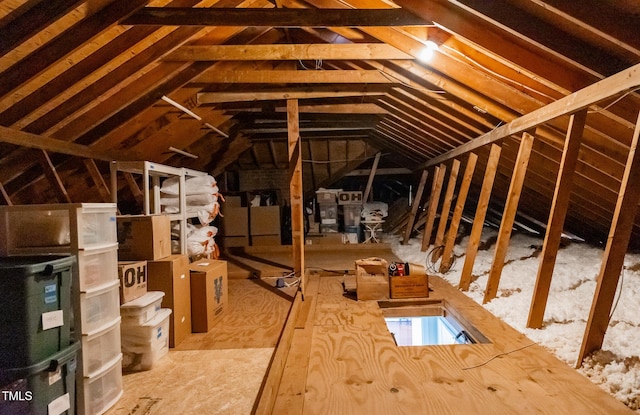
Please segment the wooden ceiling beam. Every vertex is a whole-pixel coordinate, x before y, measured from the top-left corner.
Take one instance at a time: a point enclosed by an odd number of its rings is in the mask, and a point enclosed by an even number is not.
[[[412,56],[392,46],[382,43],[355,43],[351,44],[279,44],[247,45],[207,45],[183,46],[165,57],[165,61],[221,61],[228,60],[233,61],[286,60],[376,60],[412,59]]]
[[[198,104],[206,104],[230,102],[249,101],[281,100],[292,99],[315,99],[320,98],[377,96],[384,95],[384,92],[374,91],[366,91],[367,87],[362,87],[360,91],[317,91],[313,92],[306,88],[290,88],[279,91],[261,92],[257,91],[251,92],[197,93]]]
[[[402,8],[386,9],[325,9],[275,8],[271,9],[261,8],[208,8],[146,7],[121,21],[121,25],[218,26],[247,26],[293,28],[306,27],[349,27],[372,26],[428,26],[434,24],[418,17]]]
[[[33,134],[0,126],[0,141],[24,147],[85,158],[89,158],[108,161],[120,159],[121,160],[129,160],[136,154],[126,154],[118,152],[106,151],[97,151],[88,146],[81,145],[74,143]]]
[[[219,71],[210,72],[194,79],[193,83],[215,83],[234,84],[238,83],[251,84],[267,84],[274,83],[281,84],[285,83],[292,84],[300,83],[311,84],[322,84],[326,83],[335,84],[355,84],[359,83],[370,84],[392,84],[398,82],[376,70],[258,70],[233,70],[228,71]]]
[[[503,138],[529,130],[563,115],[571,114],[618,94],[627,92],[640,86],[640,63],[628,69],[580,90],[568,96],[522,116],[477,138],[433,159],[428,161],[423,167],[432,166],[472,150],[497,141]]]

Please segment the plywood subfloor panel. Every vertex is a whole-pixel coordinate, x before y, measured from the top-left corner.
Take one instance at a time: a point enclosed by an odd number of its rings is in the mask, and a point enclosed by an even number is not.
[[[375,301],[356,301],[342,296],[341,276],[322,276],[319,281],[317,293],[307,293],[316,297],[315,315],[309,316],[314,325],[309,350],[308,370],[301,380],[306,382],[303,407],[294,413],[308,415],[338,413],[342,415],[409,414],[549,414],[631,414],[630,410],[571,368],[491,314],[440,278],[431,278],[431,299],[445,299],[448,309],[454,309],[492,341],[488,344],[444,346],[397,347],[384,322],[382,311]]]
[[[208,333],[192,333],[156,365],[152,370],[126,374],[123,379],[124,396],[106,415],[152,415],[197,414],[244,415],[250,413],[291,306],[291,302],[258,285],[254,280],[229,280],[229,305],[225,314]]]
[[[185,350],[234,349],[268,347],[275,347],[291,305],[291,301],[279,296],[259,285],[257,281],[246,279],[242,280],[229,280],[229,308],[225,314],[212,330],[207,333],[193,333],[177,346],[176,350]]]
[[[238,349],[187,351],[171,351],[150,371],[125,374],[123,378],[124,395],[106,415],[154,415],[203,414],[245,415],[250,413],[272,354],[273,348],[260,348],[258,349]]]

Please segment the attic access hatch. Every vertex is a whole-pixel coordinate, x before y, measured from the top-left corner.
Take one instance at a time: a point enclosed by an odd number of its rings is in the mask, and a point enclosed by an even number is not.
[[[441,300],[406,303],[408,302],[379,301],[378,303],[383,313],[387,327],[397,346],[418,346],[490,343],[488,339],[479,331]]]

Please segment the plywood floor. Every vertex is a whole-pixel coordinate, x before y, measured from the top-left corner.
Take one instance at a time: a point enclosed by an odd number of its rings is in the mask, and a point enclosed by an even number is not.
[[[382,311],[376,301],[357,302],[343,296],[340,276],[311,277],[305,302],[310,301],[312,305],[305,322],[295,322],[290,349],[272,413],[315,415],[334,414],[352,415],[399,414],[518,414],[629,414],[633,412],[571,368],[492,315],[440,278],[431,278],[432,299],[445,299],[448,306],[462,315],[491,340],[491,344],[443,346],[401,347],[396,346],[384,323]]]
[[[250,413],[291,305],[290,301],[269,291],[252,281],[246,280],[229,280],[229,309],[219,323],[209,333],[193,333],[160,361],[151,371],[124,374],[123,379],[124,395],[113,408],[108,411],[106,415],[131,415],[135,414],[156,415],[197,414],[246,415]]]

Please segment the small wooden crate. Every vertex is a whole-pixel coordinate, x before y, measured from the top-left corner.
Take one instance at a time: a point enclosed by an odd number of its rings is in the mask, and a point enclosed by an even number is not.
[[[428,275],[422,274],[424,275],[418,275],[400,276],[390,277],[390,297],[393,299],[420,298],[426,298],[429,296],[428,279]]]
[[[380,258],[369,258],[356,261],[356,290],[358,300],[380,300],[389,298],[389,289],[388,262]]]

